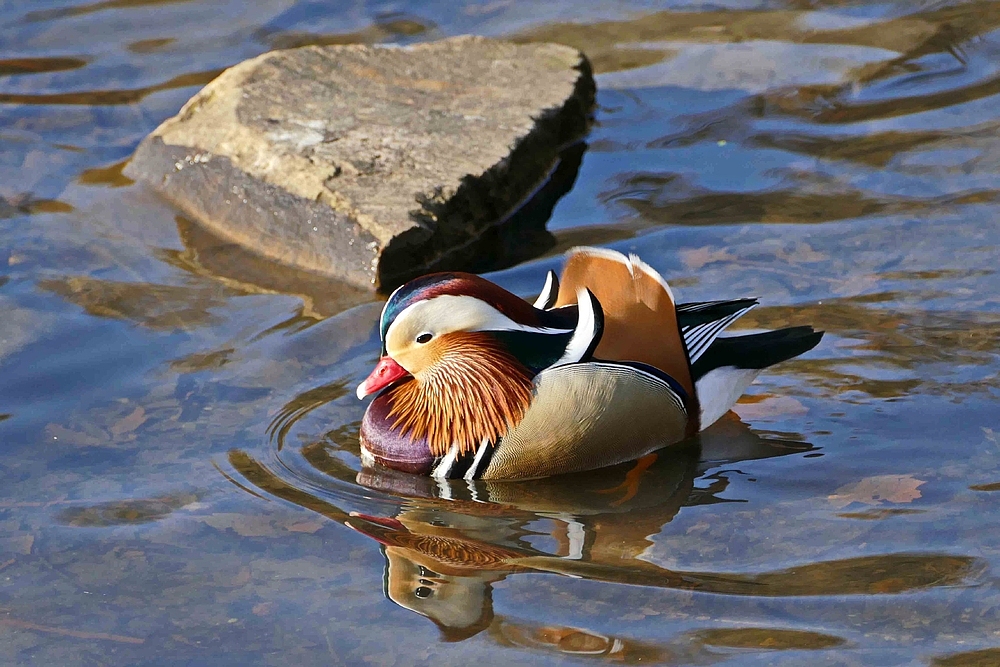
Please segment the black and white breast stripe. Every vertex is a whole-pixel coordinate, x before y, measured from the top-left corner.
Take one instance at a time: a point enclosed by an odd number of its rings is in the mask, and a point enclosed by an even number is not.
[[[485,438],[475,451],[459,456],[457,445],[453,445],[446,455],[437,460],[431,472],[431,476],[440,479],[463,479],[470,480],[479,479],[484,471],[488,468],[496,447]]]

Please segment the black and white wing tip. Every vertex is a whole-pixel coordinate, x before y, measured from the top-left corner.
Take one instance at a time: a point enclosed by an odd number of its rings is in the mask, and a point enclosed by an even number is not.
[[[810,350],[820,342],[824,332],[815,330],[810,326],[798,326],[763,333],[717,338],[706,353],[691,367],[701,407],[701,429],[706,428],[732,408],[741,395],[763,369],[798,356]]]
[[[758,304],[757,299],[738,299],[738,300],[685,304],[678,306],[677,311],[681,324],[682,334],[690,362],[693,366],[723,331]],[[685,320],[691,323],[685,326]]]

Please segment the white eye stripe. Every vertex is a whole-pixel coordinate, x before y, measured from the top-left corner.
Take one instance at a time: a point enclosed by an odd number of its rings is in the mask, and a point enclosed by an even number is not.
[[[412,332],[414,339],[418,333],[424,333],[428,325],[433,325],[434,332],[439,334],[460,331],[515,331],[551,334],[564,334],[574,330],[543,327],[534,327],[517,323],[486,302],[471,296],[463,295],[441,295],[409,305],[396,317],[386,332],[387,341],[398,329],[401,333]]]

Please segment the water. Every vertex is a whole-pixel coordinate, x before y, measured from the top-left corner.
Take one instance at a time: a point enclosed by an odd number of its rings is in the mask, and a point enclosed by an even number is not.
[[[1000,504],[1000,228],[1000,3],[588,2],[382,2],[118,0],[72,4],[41,1],[0,5],[0,472],[0,662],[13,665],[554,664],[584,662],[756,665],[984,665],[1000,663],[1000,534],[994,524]],[[757,295],[764,304],[739,324],[743,329],[812,324],[828,332],[816,351],[764,373],[730,417],[689,446],[601,473],[527,484],[441,484],[400,475],[360,473],[356,428],[364,410],[351,391],[376,359],[377,300],[254,258],[208,236],[119,171],[138,141],[221,69],[270,48],[309,43],[413,42],[465,32],[570,43],[588,51],[598,73],[598,110],[573,190],[556,205],[549,226],[556,244],[545,256],[489,276],[520,295],[532,296],[563,249],[585,242],[637,252],[669,279],[684,301]]]

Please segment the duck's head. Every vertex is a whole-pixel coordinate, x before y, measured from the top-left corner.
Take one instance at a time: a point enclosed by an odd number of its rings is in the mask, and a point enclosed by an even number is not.
[[[386,389],[380,400],[388,407],[386,418],[394,431],[407,436],[410,441],[425,439],[433,456],[442,456],[455,444],[460,454],[476,450],[484,439],[494,442],[519,420],[530,402],[533,377],[538,371],[564,359],[574,361],[593,348],[599,328],[599,305],[588,295],[587,318],[579,317],[576,306],[553,311],[539,309],[489,281],[468,273],[437,273],[410,282],[393,292],[383,309],[379,325],[383,353],[374,370],[356,389],[359,399]],[[581,323],[586,335],[576,335]]]
[[[468,334],[494,331],[541,328],[535,309],[514,295],[475,275],[460,273],[440,273],[421,277],[394,291],[384,306],[379,322],[382,356],[372,373],[357,388],[358,397],[363,398],[405,378],[425,379],[447,368],[447,363],[453,360],[449,350],[468,341]]]

